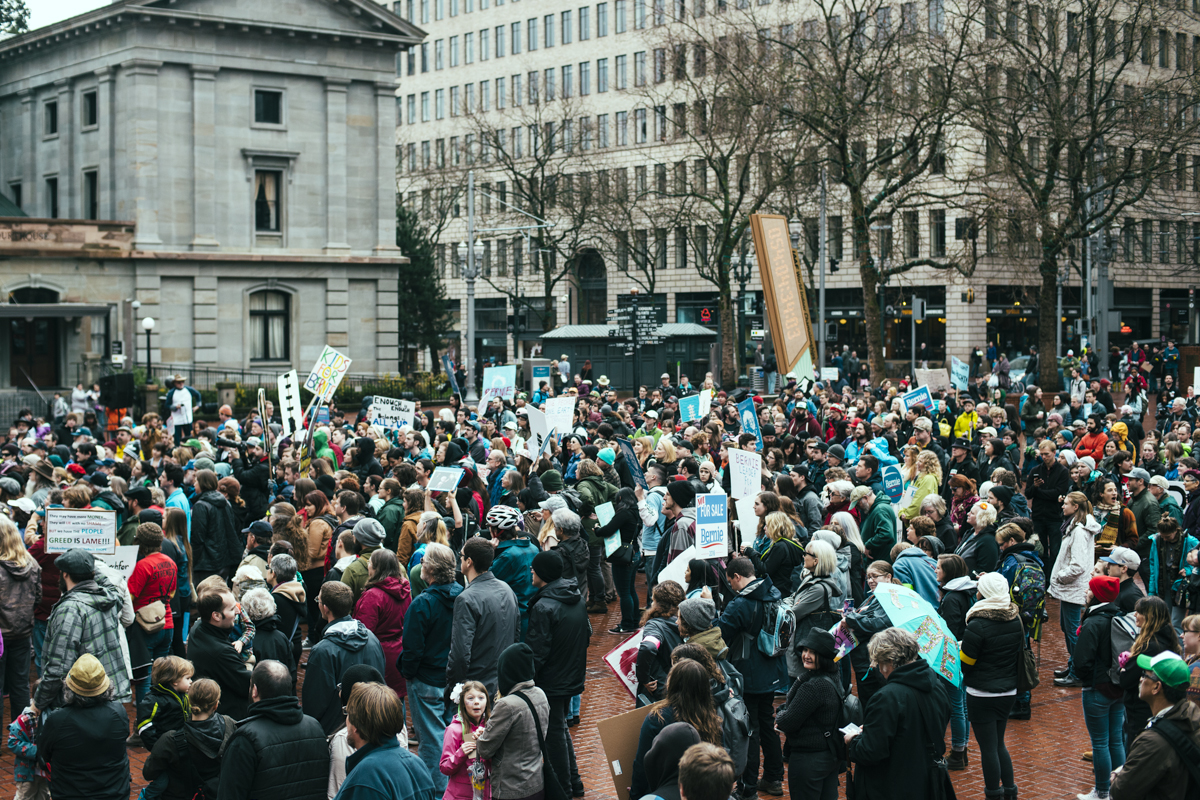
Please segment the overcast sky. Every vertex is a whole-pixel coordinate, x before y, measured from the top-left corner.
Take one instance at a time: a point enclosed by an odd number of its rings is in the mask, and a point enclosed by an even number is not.
[[[29,29],[33,30],[95,9],[107,4],[108,0],[27,0],[27,5],[30,11]]]

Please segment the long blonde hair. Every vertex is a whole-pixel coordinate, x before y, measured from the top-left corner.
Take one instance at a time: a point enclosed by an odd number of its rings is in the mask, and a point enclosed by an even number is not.
[[[1066,499],[1078,508],[1072,517],[1070,525],[1068,530],[1081,525],[1085,525],[1088,519],[1091,518],[1093,511],[1091,502],[1088,499],[1082,492],[1074,491],[1066,494]]]
[[[7,561],[14,562],[20,566],[26,566],[29,562],[30,557],[22,542],[15,522],[7,516],[0,515],[0,561]]]
[[[918,471],[923,471],[927,474],[934,476],[939,486],[942,484],[942,470],[940,462],[936,454],[929,450],[924,450],[919,453],[917,457],[916,464]]]

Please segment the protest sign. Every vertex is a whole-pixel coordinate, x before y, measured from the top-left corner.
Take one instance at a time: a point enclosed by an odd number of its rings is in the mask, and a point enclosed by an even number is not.
[[[965,392],[968,388],[970,370],[968,363],[962,361],[955,356],[951,356],[951,381],[955,389]]]
[[[625,438],[621,438],[616,440],[621,450],[625,457],[626,464],[630,470],[632,478],[636,486],[640,487],[644,490],[649,491],[649,486],[645,479],[643,471],[634,452],[632,442]]]
[[[530,439],[527,443],[529,449],[535,453],[539,453],[549,438],[551,430],[547,415],[537,408],[527,405],[520,413],[524,413],[528,418],[531,435]]]
[[[405,425],[412,426],[415,418],[415,403],[407,400],[377,396],[373,396],[369,411],[372,422],[388,428],[399,428]]]
[[[493,367],[485,367],[483,374],[483,394],[481,398],[481,403],[487,403],[492,399],[498,397],[505,400],[511,400],[515,397],[516,365],[504,365]]]
[[[632,782],[633,765],[636,755],[642,726],[646,717],[653,709],[653,705],[647,705],[600,722],[597,727],[618,800],[630,800],[629,789]],[[637,642],[640,647],[640,633]]]
[[[737,405],[741,429],[743,433],[753,433],[757,439],[757,444],[756,449],[761,451],[763,447],[763,442],[758,422],[757,413],[757,409],[752,398],[747,398]]]
[[[108,510],[92,509],[46,508],[45,553],[62,553],[72,549],[81,549],[94,554],[115,554],[117,526],[117,512]]]
[[[678,555],[658,574],[657,583],[662,583],[668,580],[673,580],[683,587],[687,586],[685,575],[688,566],[688,562],[692,559],[699,559],[703,557],[695,546],[691,546]]]
[[[280,404],[280,411],[282,423],[282,436],[287,437],[294,436],[303,426],[303,408],[299,388],[299,382],[296,370],[292,370],[277,377],[277,382]]]
[[[728,498],[722,493],[711,493],[696,496],[697,515],[696,524],[696,541],[703,558],[723,558],[729,554],[728,535]]]
[[[893,503],[899,501],[902,495],[903,487],[903,477],[899,467],[896,465],[887,465],[881,469],[885,492]]]
[[[636,666],[637,654],[642,638],[642,630],[639,629],[631,636],[619,644],[604,656],[604,661],[614,673],[628,692],[636,699],[638,684],[636,673]]]
[[[556,431],[560,440],[563,435],[571,432],[573,426],[574,410],[576,398],[569,396],[550,398],[545,403],[545,410],[548,426]]]
[[[684,423],[700,419],[701,415],[700,411],[701,401],[700,395],[693,395],[679,399],[678,404],[680,416],[680,422]]]
[[[917,405],[922,405],[928,413],[934,409],[932,394],[928,386],[921,386],[908,392],[901,396],[902,406],[905,411]]]
[[[712,389],[704,389],[700,394],[699,418],[703,421],[707,419],[711,411]]]
[[[327,345],[317,360],[305,382],[304,387],[325,402],[329,401],[349,369],[353,360]]]
[[[461,394],[455,375],[454,365],[448,354],[443,354],[441,358],[443,369],[452,392],[455,394]]]
[[[598,522],[598,526],[605,526],[610,522],[615,514],[615,509],[612,502],[610,501],[596,506],[594,510],[596,514]]]
[[[737,449],[728,450],[729,466],[731,473],[731,495],[736,498],[756,496],[760,490],[761,482],[762,459],[761,454]]]
[[[952,386],[946,369],[915,369],[915,377],[918,385],[927,387],[931,392],[944,391],[949,390]]]
[[[441,492],[452,491],[456,488],[462,477],[464,472],[463,468],[451,467],[436,467],[428,482],[427,489],[432,492]]]
[[[839,379],[839,371],[837,367],[822,367],[820,371],[820,377],[823,382],[836,383]]]
[[[756,537],[759,518],[755,514],[754,506],[757,498],[755,494],[747,497],[734,500],[737,515],[741,541],[743,545],[748,545],[753,543]]]
[[[103,561],[117,573],[123,580],[128,581],[136,564],[139,549],[138,545],[123,546],[117,545],[114,554],[96,554],[96,558]]]

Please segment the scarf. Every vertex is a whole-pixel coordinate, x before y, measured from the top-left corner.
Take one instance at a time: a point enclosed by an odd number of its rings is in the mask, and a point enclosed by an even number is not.
[[[1006,611],[1013,605],[1008,582],[1000,572],[991,572],[981,576],[977,585],[978,591],[983,597],[975,602],[967,613],[965,618],[968,622],[974,614],[987,610]]]
[[[1113,547],[1117,545],[1123,509],[1119,504],[1108,506],[1098,504],[1094,506],[1093,514],[1095,519],[1101,526],[1101,530],[1094,541],[1098,557],[1108,554]]]

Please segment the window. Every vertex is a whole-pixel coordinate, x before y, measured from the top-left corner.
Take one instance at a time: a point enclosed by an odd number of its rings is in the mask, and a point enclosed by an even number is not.
[[[496,91],[496,106],[497,110],[504,110],[507,104],[506,87],[506,79],[503,77],[498,77],[495,79]]]
[[[421,149],[422,155],[421,157],[423,169],[430,169],[432,166],[431,149],[431,141],[426,140],[421,143]]]
[[[450,17],[457,17],[459,10],[459,0],[450,0]]]
[[[647,109],[642,108],[635,110],[634,136],[636,144],[644,144],[647,140]]]
[[[607,3],[599,3],[596,8],[597,14],[597,37],[606,37],[608,34],[608,7]]]
[[[641,87],[646,85],[646,52],[643,51],[634,53],[635,61],[635,74],[634,83],[636,87]]]
[[[930,212],[931,233],[931,256],[936,257],[944,257],[946,254],[946,216],[944,210],[936,210]]]
[[[522,80],[521,75],[517,74],[511,76],[511,90],[512,106],[520,106],[522,102]]]
[[[561,40],[563,45],[571,44],[573,40],[573,16],[571,10],[561,12]]]
[[[44,128],[43,132],[45,136],[54,136],[58,134],[58,106],[57,101],[49,101],[44,104]]]
[[[444,69],[445,41],[440,39],[435,41],[434,46],[434,50],[435,54],[434,59],[434,67],[435,71]]]
[[[634,0],[634,27],[637,29],[644,29],[646,26],[647,11],[646,13],[646,0]]]
[[[665,141],[667,137],[667,107],[664,105],[659,105],[655,107],[655,137],[656,141]]]
[[[98,94],[96,90],[84,91],[81,96],[82,128],[85,130],[98,126],[99,107],[98,102]]]
[[[88,170],[83,173],[83,201],[84,219],[95,220],[99,218],[98,208],[99,200],[99,195],[98,172],[95,170]]]
[[[624,146],[628,145],[628,133],[627,129],[628,123],[628,113],[624,111],[618,111],[615,116],[616,132],[616,142],[617,146]]]
[[[944,34],[945,24],[944,0],[928,0],[928,21],[930,34],[940,36]]]
[[[421,62],[421,73],[427,73],[430,69],[429,46],[428,41],[420,44]]]
[[[526,52],[535,52],[538,48],[538,38],[537,34],[538,28],[538,20],[535,18],[527,20]]]
[[[9,185],[9,195],[13,202],[18,207],[22,207],[23,203],[23,185],[19,182],[15,182],[10,184]]]
[[[596,117],[597,148],[605,148],[609,147],[609,114],[601,114]]]
[[[627,12],[626,7],[627,0],[615,0],[614,6],[615,26],[615,32],[618,34],[625,33],[627,29],[626,27],[627,23],[626,16]]]
[[[445,89],[437,89],[435,92],[435,120],[444,120],[446,115],[445,102]]]
[[[553,14],[544,15],[543,22],[543,46],[547,48],[555,46],[555,20]]]
[[[579,89],[580,96],[588,96],[591,92],[590,67],[590,62],[581,62],[579,65]]]
[[[661,26],[665,24],[666,19],[665,4],[666,0],[653,0],[654,4],[653,10],[655,26]]]
[[[282,173],[278,171],[259,170],[255,171],[255,230],[259,232],[276,233],[281,231],[280,211],[281,207],[281,179]]]
[[[597,93],[606,93],[608,90],[608,58],[602,58],[597,60]]]
[[[431,120],[430,93],[426,91],[421,93],[421,122],[428,122]]]
[[[416,94],[409,94],[406,99],[407,117],[407,124],[411,125],[416,122]]]
[[[457,67],[459,64],[459,36],[453,36],[449,38],[450,60],[450,67]]]
[[[528,98],[527,102],[530,104],[536,104],[538,101],[538,71],[532,71],[528,73]]]
[[[590,24],[590,7],[583,7],[578,9],[579,31],[579,41],[585,41],[591,39]]]
[[[460,89],[457,85],[450,88],[450,117],[457,117],[460,113],[461,109],[460,102]]]
[[[564,99],[572,97],[573,81],[573,65],[564,65],[562,68],[562,95]]]
[[[615,57],[615,87],[618,91],[627,89],[627,56],[623,55]]]
[[[655,229],[655,241],[654,264],[655,269],[665,271],[667,267],[667,230],[664,228]]]
[[[251,294],[249,299],[251,360],[286,360],[290,358],[288,343],[289,321],[289,295],[275,291],[261,291]]]
[[[480,82],[479,87],[479,110],[483,112],[490,111],[490,103],[491,81],[485,80]],[[482,142],[486,145],[486,138],[482,138]]]
[[[495,58],[501,58],[505,56],[505,27],[501,25],[495,27]]]
[[[545,101],[553,101],[555,97],[555,68],[549,68],[544,71],[543,77]],[[564,88],[564,97],[569,96],[569,88]]]
[[[46,206],[48,218],[57,218],[59,214],[58,180],[57,177],[50,177],[45,180],[46,192]]]
[[[676,227],[674,239],[675,241],[675,266],[679,269],[687,268],[687,251],[688,237],[687,228],[683,227]]]
[[[517,55],[521,53],[520,36],[521,30],[519,22],[512,22],[510,28],[510,54]]]
[[[417,162],[416,147],[415,143],[409,143],[407,146],[407,152],[408,170],[410,173],[416,171],[417,167]]]
[[[435,4],[435,21],[442,21],[445,17],[445,0],[434,0]]]
[[[654,50],[654,80],[656,84],[661,83],[665,81],[666,67],[666,52],[665,48],[659,48]]]
[[[428,24],[430,21],[430,10],[429,8],[430,0],[421,0],[420,5],[420,20],[421,24]]]

